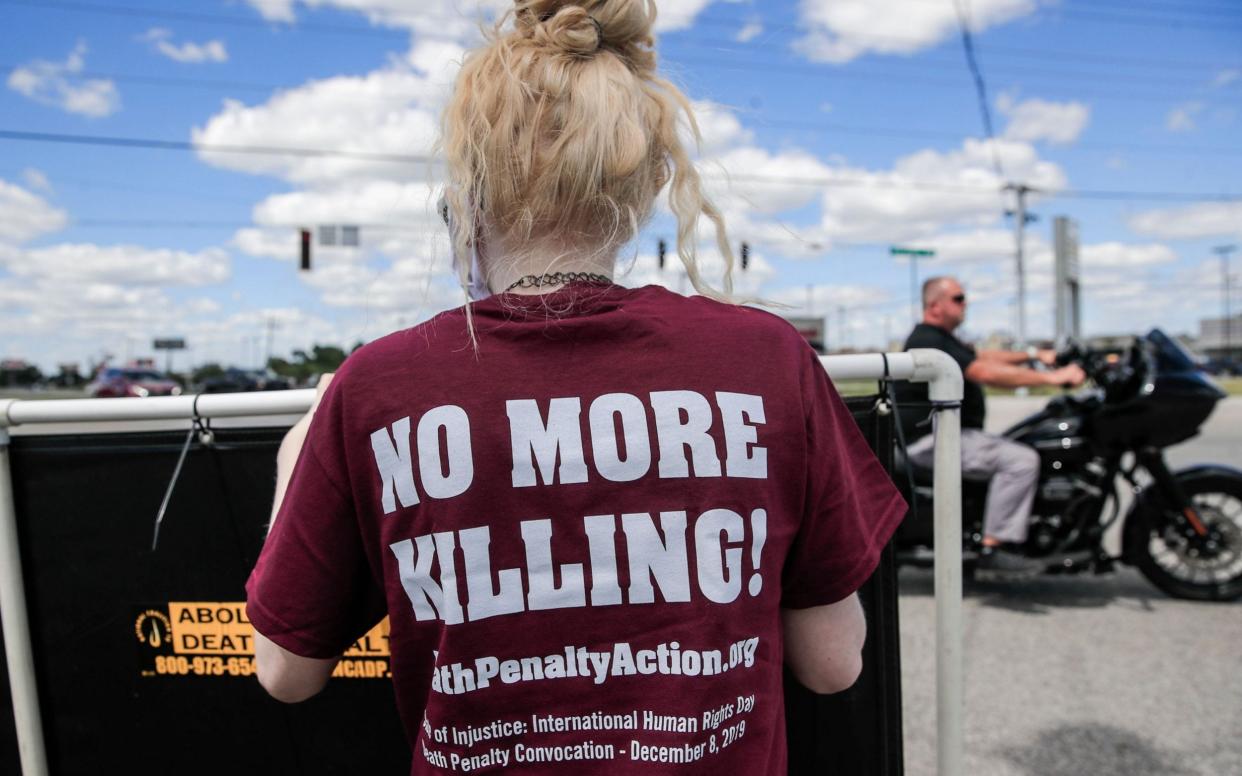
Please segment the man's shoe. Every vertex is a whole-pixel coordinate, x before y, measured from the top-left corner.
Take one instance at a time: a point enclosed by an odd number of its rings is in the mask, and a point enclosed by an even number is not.
[[[981,551],[975,568],[981,577],[996,579],[1024,579],[1036,576],[1045,571],[1045,563],[1039,560],[1028,558],[1018,553],[998,547],[984,546]]]

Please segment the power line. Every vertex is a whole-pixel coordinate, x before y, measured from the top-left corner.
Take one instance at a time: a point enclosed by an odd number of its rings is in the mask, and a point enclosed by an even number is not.
[[[309,157],[335,157],[408,164],[437,164],[439,158],[423,155],[370,153],[339,150],[248,145],[200,144],[190,142],[130,137],[81,135],[0,129],[0,139],[36,142],[59,143],[144,149]],[[803,185],[817,187],[860,187],[921,190],[978,194],[1000,192],[999,187],[957,185],[930,181],[887,181],[866,177],[837,176],[829,177],[785,177],[743,173],[714,175],[709,167],[700,174],[707,178],[723,178],[734,181],[783,185]],[[1070,189],[1049,194],[1062,198],[1155,201],[1242,201],[1242,194],[1194,192],[1137,191],[1094,189]]]
[[[1219,21],[1223,15],[1224,20],[1242,20],[1242,16],[1237,15],[1237,7],[1230,8],[1201,6],[1197,7],[1189,7],[1183,3],[1174,4],[1146,2],[1139,2],[1132,0],[1118,4],[1114,2],[1103,2],[1096,0],[1089,3],[1079,3],[1080,7],[1088,10],[1095,9],[1104,9],[1112,11],[1136,11],[1171,14],[1175,16],[1182,15],[1216,17]]]
[[[98,4],[75,2],[68,0],[0,0],[0,4],[23,6],[40,10],[58,10],[126,17],[149,18],[270,30],[279,25],[270,21],[249,16],[233,16],[186,11],[176,11],[136,6]],[[298,22],[296,28],[310,32],[375,37],[404,38],[408,36],[408,30],[317,23],[311,22]]]
[[[162,87],[218,89],[234,89],[264,93],[295,88],[300,85],[243,81],[151,76],[135,74],[94,71],[81,71],[68,77],[87,79],[109,79],[122,83],[136,83]],[[810,122],[789,119],[760,117],[755,119],[757,123],[765,126],[812,130],[836,131],[867,136],[885,135],[899,137],[960,140],[963,133],[946,130],[923,130],[904,128],[860,126],[828,122]],[[1128,144],[1114,145],[1084,142],[1074,144],[1074,148],[1104,151],[1112,153],[1133,152],[1171,155],[1184,154],[1199,156],[1204,155],[1242,155],[1242,147],[1215,147],[1150,144]],[[16,65],[0,64],[0,70],[15,69]]]
[[[666,53],[662,56],[666,66],[679,64],[700,67],[709,67],[743,73],[758,72],[793,73],[811,80],[832,82],[856,80],[909,84],[914,83],[956,90],[960,89],[960,82],[953,79],[918,76],[906,71],[869,72],[808,70],[808,65],[758,62],[745,59],[719,59]],[[1186,94],[1123,93],[1085,89],[1075,84],[1071,89],[1076,97],[1088,97],[1097,100],[1166,105],[1172,102],[1185,100]],[[1052,85],[1036,85],[1039,89],[1052,90],[1066,88],[1064,84]]]
[[[946,130],[922,130],[891,127],[850,125],[831,122],[811,122],[799,120],[778,118],[766,118],[752,114],[747,116],[757,126],[862,135],[870,137],[883,136],[961,141],[965,133]],[[1075,142],[1071,145],[1076,151],[1081,149],[1113,153],[1133,153],[1163,155],[1242,155],[1242,147],[1219,147],[1185,146],[1162,144],[1124,144],[1114,145],[1103,143]]]
[[[996,146],[992,120],[985,82],[977,61],[973,47],[973,41],[969,28],[970,24],[968,7],[963,5],[963,0],[953,0],[962,42],[968,67],[973,79],[982,120],[994,169],[998,177],[1002,179],[1006,177]]]
[[[283,89],[293,88],[298,85],[287,84],[261,83],[233,80],[174,77],[83,70],[72,73],[62,73],[63,78],[76,80],[105,79],[117,82],[164,87],[252,91],[255,92],[270,92]],[[0,71],[14,71],[27,65],[0,64]]]
[[[183,141],[112,136],[99,136],[25,131],[0,129],[0,139],[86,145],[185,151],[231,153],[249,155],[309,157],[331,157],[383,162],[432,164],[440,161],[436,158],[424,155],[391,154],[357,151],[273,146],[196,143]]]
[[[138,17],[252,28],[269,31],[276,27],[322,33],[377,37],[406,38],[409,30],[310,22],[300,20],[294,25],[284,25],[259,18],[113,4],[109,5],[58,0],[0,0],[0,5],[19,5],[35,10],[56,10],[130,17]],[[1075,59],[1112,63],[1124,62],[1149,67],[1215,68],[1233,66],[1226,63],[1159,59],[1147,57],[1131,58],[1101,55],[1089,52],[1070,52],[1016,47],[980,46],[979,50],[990,54],[1026,55],[1060,62]],[[754,20],[740,17],[730,18],[702,15],[695,20],[695,25],[738,28]],[[851,33],[851,38],[879,42],[927,44],[925,39],[906,36],[880,35],[862,35]],[[802,33],[808,30],[808,26],[760,20],[766,28]],[[470,18],[465,14],[450,16],[420,13],[415,18],[431,20],[462,21]],[[943,0],[926,0],[939,4]],[[683,30],[678,35],[687,35]]]
[[[827,71],[815,65],[734,60],[726,60],[673,55],[664,57],[666,62],[744,71],[765,71],[790,73],[816,80],[859,80],[888,83],[917,83],[957,90],[961,85],[954,79],[919,76],[906,71],[859,72],[855,71]],[[238,90],[266,93],[297,88],[303,84],[281,84],[235,80],[186,78],[100,71],[80,71],[76,73],[65,73],[62,77],[74,79],[108,79],[118,82],[160,87]],[[1075,97],[1088,97],[1096,99],[1165,104],[1185,99],[1185,94],[1121,94],[1114,91],[1092,91],[1074,87]],[[1065,72],[1066,77],[1097,80],[1094,75]],[[1063,86],[1030,83],[1031,88],[1044,89],[1055,89]],[[0,70],[13,70],[25,65],[0,64]],[[1134,79],[1134,83],[1143,83],[1144,79]]]
[[[1124,14],[1113,14],[1067,9],[1058,9],[1059,14],[1070,20],[1159,28],[1163,30],[1204,30],[1218,32],[1222,31],[1222,20],[1190,20],[1167,17],[1147,16]],[[1227,21],[1236,21],[1242,28],[1242,20],[1235,17]]]
[[[68,0],[0,0],[0,4],[18,5],[41,10],[57,10],[221,24],[270,30],[274,24],[262,19],[131,6],[81,3]],[[392,37],[405,32],[379,28],[298,21],[296,29],[310,32]],[[956,87],[956,82],[913,77],[908,73],[888,73],[870,74],[837,72],[833,78],[850,78],[862,80],[888,80],[893,79]],[[1080,87],[1075,92],[1098,99],[1145,102],[1178,100],[1183,95],[1120,94],[1105,92],[1083,92]],[[731,61],[692,60],[674,56],[674,61],[717,67],[738,68],[738,63]],[[865,36],[851,35],[851,37],[882,41],[901,41],[925,44],[924,40],[891,36]],[[752,62],[746,69],[790,71],[790,66],[757,64]],[[1063,60],[1065,52],[1046,52],[1033,50],[1011,49],[1011,53],[1035,53],[1042,57],[1053,55]],[[695,22],[702,24],[741,24],[743,20],[732,21],[703,17]],[[142,81],[150,84],[177,83],[177,79],[164,79],[143,75]],[[419,18],[461,21],[465,16],[448,17],[421,13]],[[794,66],[793,72],[806,72],[807,65]],[[781,25],[794,30],[805,31],[796,25]],[[1204,63],[1203,67],[1217,67],[1221,65]],[[1149,64],[1153,60],[1131,60]],[[997,46],[997,52],[1007,51]],[[191,82],[185,85],[202,86]],[[1113,58],[1104,61],[1120,61]]]
[[[1201,87],[1204,83],[1203,70],[1214,69],[1219,65],[1195,65],[1196,75],[1176,78],[1164,78],[1147,74],[1122,74],[1118,73],[1068,69],[1052,69],[1003,63],[999,65],[992,64],[991,71],[1018,77],[1047,77],[1055,79],[1090,79],[1095,82],[1103,81],[1125,84],[1162,85],[1183,89]],[[743,57],[750,63],[756,50],[753,46],[739,46],[732,41],[718,41],[709,39],[695,38],[678,41],[677,46],[699,49]],[[959,71],[961,60],[924,55],[916,62],[909,62],[911,71],[924,71],[930,68],[942,71]],[[804,62],[795,64],[781,63],[785,66],[824,73],[828,65],[818,62]],[[977,45],[972,36],[972,48],[977,52],[986,50],[991,54],[993,50]],[[1119,63],[1114,60],[1100,63],[1114,68]],[[675,54],[669,55],[667,49],[663,54],[677,58]],[[1040,59],[1048,59],[1047,54],[1041,54]],[[903,62],[897,61],[892,63],[901,66]]]
[[[1151,26],[1166,26],[1170,25],[1218,31],[1222,23],[1235,20],[1242,21],[1242,17],[1233,16],[1206,18],[1186,18],[1151,16],[1137,16],[1132,13],[1127,14],[1109,13],[1111,9],[1105,8],[1104,12],[1094,11],[1081,11],[1073,7],[1054,6],[1039,9],[1046,12],[1033,18],[1046,21],[1051,17],[1079,17],[1088,22],[1110,23],[1115,21],[1128,22]],[[696,19],[695,24],[726,26],[738,29],[752,20],[742,17],[707,16]],[[765,22],[765,28],[798,32],[805,32],[811,25]],[[924,39],[909,37],[886,36],[889,41],[919,42]],[[943,5],[943,0],[920,0],[926,4]],[[1129,11],[1136,10],[1132,5],[1124,8]],[[874,36],[874,40],[880,40],[880,36]],[[852,37],[863,38],[852,33]]]

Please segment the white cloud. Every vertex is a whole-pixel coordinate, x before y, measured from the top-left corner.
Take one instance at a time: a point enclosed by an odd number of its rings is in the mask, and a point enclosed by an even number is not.
[[[37,168],[27,167],[22,170],[22,175],[23,179],[29,187],[48,193],[52,192],[53,188],[46,174]]]
[[[297,20],[294,10],[295,0],[246,0],[246,2],[257,10],[263,18],[269,21],[291,23]]]
[[[795,149],[774,153],[755,146],[746,146],[732,149],[718,155],[701,167],[707,190],[725,206],[731,201],[733,206],[725,209],[748,209],[756,213],[773,214],[805,206],[822,196],[821,189],[813,182],[832,176],[833,169],[808,152]]]
[[[512,3],[501,0],[422,0],[416,4],[403,0],[245,0],[266,19],[273,22],[296,23],[298,5],[311,9],[333,8],[363,15],[374,25],[409,29],[416,32],[444,38],[467,39],[477,36],[480,21],[492,19],[512,7]]]
[[[700,153],[707,156],[735,146],[753,142],[754,132],[745,128],[729,107],[710,101],[692,101],[692,108],[701,136]],[[683,142],[688,144],[692,142],[688,132],[683,132]]]
[[[1196,126],[1195,117],[1205,108],[1202,102],[1192,101],[1177,106],[1167,114],[1165,125],[1167,130],[1171,132],[1184,132],[1194,130]]]
[[[712,0],[662,0],[658,4],[658,13],[656,27],[656,32],[667,32],[685,29],[692,27],[699,13],[712,3]]]
[[[100,288],[119,288],[119,284],[142,286],[198,286],[224,282],[230,278],[231,268],[228,254],[219,248],[195,252],[166,249],[155,249],[132,245],[103,246],[86,243],[65,243],[42,248],[20,251],[6,262],[7,268],[17,277],[36,278],[68,283],[98,284]],[[114,297],[121,291],[107,291]]]
[[[1079,102],[1054,102],[1037,99],[1028,99],[1017,103],[1010,95],[1004,94],[997,101],[998,109],[1010,120],[1003,135],[1009,139],[1028,142],[1047,141],[1057,144],[1066,144],[1075,142],[1087,125],[1090,115],[1089,106]]]
[[[272,195],[256,205],[252,215],[259,227],[239,230],[232,244],[249,255],[292,261],[298,254],[297,237],[290,225],[360,224],[361,248],[324,247],[316,241],[313,251],[313,271],[299,274],[299,281],[316,290],[327,306],[384,314],[418,316],[461,304],[460,292],[448,272],[451,263],[446,231],[435,208],[438,187],[429,183],[375,180],[348,182],[332,187]]]
[[[324,303],[330,306],[369,311],[405,311],[416,313],[421,310],[440,310],[462,304],[461,291],[446,282],[436,283],[437,279],[447,281],[447,274],[435,272],[432,263],[416,258],[396,261],[386,268],[380,269],[352,264],[333,264],[322,267],[302,276],[304,282],[321,291]]]
[[[1178,254],[1167,246],[1160,244],[1135,245],[1116,242],[1106,242],[1080,246],[1080,261],[1085,274],[1097,269],[1113,269],[1132,270],[1138,268],[1173,263],[1178,260]]]
[[[993,144],[1008,176],[1020,180],[1044,192],[1054,192],[1067,186],[1066,174],[1058,165],[1041,159],[1029,144],[1006,140],[987,141],[967,138],[960,150],[945,152],[928,149],[898,159],[891,171],[873,171],[864,169],[836,168],[834,175],[851,185],[830,188],[824,197],[824,228],[839,239],[895,242],[934,234],[949,225],[984,226],[997,222],[1007,202],[1000,191],[1006,182],[993,171],[991,148]]]
[[[944,233],[928,236],[912,241],[908,247],[927,248],[935,250],[935,256],[927,260],[921,260],[919,266],[925,267],[928,274],[941,274],[939,266],[980,263],[991,263],[1000,266],[1015,259],[1015,237],[1011,230],[1000,228],[980,228],[971,230]],[[1030,255],[1045,250],[1046,246],[1037,235],[1028,233],[1025,247]]]
[[[191,132],[194,143],[202,145],[250,145],[332,150],[356,154],[363,158],[344,156],[280,156],[235,154],[199,148],[199,157],[212,165],[255,174],[272,175],[300,183],[318,183],[363,177],[380,177],[399,180],[424,178],[433,173],[429,163],[404,159],[429,155],[438,134],[438,107],[449,84],[416,72],[394,67],[359,76],[337,76],[278,93],[264,104],[251,107],[229,98],[221,111]],[[443,58],[457,50],[436,47]]]
[[[16,185],[0,179],[0,243],[18,244],[61,229],[67,224],[68,220],[66,213],[50,204],[40,197]],[[5,258],[0,254],[0,263]]]
[[[1213,86],[1218,88],[1226,86],[1242,78],[1242,71],[1237,69],[1229,68],[1220,71],[1215,77],[1213,81]]]
[[[229,57],[226,46],[221,40],[215,39],[200,43],[187,41],[180,44],[173,43],[171,39],[173,34],[170,30],[162,28],[151,28],[141,39],[151,44],[153,49],[168,58],[181,63],[227,62]]]
[[[417,232],[440,223],[436,208],[438,186],[427,183],[403,183],[379,180],[361,182],[349,182],[333,188],[315,189],[272,195],[256,205],[253,210],[253,219],[259,225],[295,227],[299,225],[336,224],[358,224],[362,226],[362,237],[367,240],[369,228],[377,227],[376,231],[402,229]]]
[[[235,234],[231,244],[241,252],[250,256],[276,259],[284,261],[292,261],[300,256],[300,237],[293,229],[243,228]]]
[[[755,20],[747,23],[741,28],[735,36],[736,41],[742,43],[747,43],[763,33],[765,28],[760,21]]]
[[[926,0],[889,0],[885,2],[870,0],[802,0],[799,10],[800,24],[807,33],[794,43],[794,49],[813,61],[845,63],[869,53],[908,55],[936,45],[958,34],[958,20],[952,0],[931,3]],[[1031,14],[1039,7],[1039,0],[974,0],[969,3],[972,31],[979,32]]]
[[[7,81],[9,88],[39,103],[56,107],[68,112],[96,118],[110,115],[120,109],[120,99],[114,83],[107,79],[85,79],[73,77],[84,69],[87,50],[85,42],[79,42],[64,62],[36,60],[12,70]]]
[[[1128,225],[1134,232],[1166,239],[1187,239],[1217,237],[1242,238],[1242,202],[1204,202],[1191,205],[1146,211],[1129,218]]]

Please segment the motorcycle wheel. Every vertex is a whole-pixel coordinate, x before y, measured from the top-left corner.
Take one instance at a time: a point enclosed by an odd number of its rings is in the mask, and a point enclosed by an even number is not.
[[[1134,564],[1152,584],[1172,597],[1203,601],[1231,601],[1242,598],[1242,480],[1225,476],[1199,477],[1181,484],[1213,538],[1209,541],[1187,537],[1173,521],[1162,518],[1151,509],[1141,510],[1137,516]]]

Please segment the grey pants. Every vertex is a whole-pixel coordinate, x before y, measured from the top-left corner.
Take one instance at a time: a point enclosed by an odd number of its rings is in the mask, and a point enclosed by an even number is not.
[[[963,429],[961,435],[962,474],[987,475],[990,479],[984,523],[984,534],[1004,542],[1021,543],[1026,540],[1029,524],[1029,518],[1038,481],[1040,462],[1039,454],[1031,447],[976,429]],[[907,454],[913,462],[922,467],[931,468],[933,464],[933,435],[928,435],[911,444]]]

